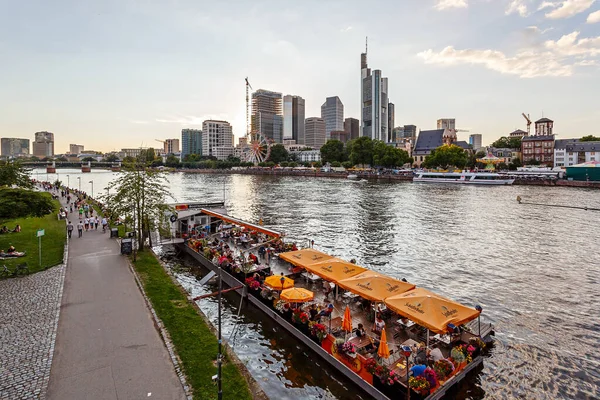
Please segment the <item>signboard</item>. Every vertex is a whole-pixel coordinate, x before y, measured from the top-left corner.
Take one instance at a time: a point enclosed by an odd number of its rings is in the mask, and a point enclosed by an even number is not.
[[[41,229],[37,231],[37,237],[41,237],[45,235],[45,230],[43,229]]]
[[[225,207],[223,202],[214,202],[212,203],[183,203],[175,204],[174,206],[175,210],[179,211],[188,210],[197,210],[205,208],[209,209],[212,208],[221,208]]]
[[[176,216],[178,215],[174,214],[170,216],[170,222],[174,223],[176,222],[178,217]]]

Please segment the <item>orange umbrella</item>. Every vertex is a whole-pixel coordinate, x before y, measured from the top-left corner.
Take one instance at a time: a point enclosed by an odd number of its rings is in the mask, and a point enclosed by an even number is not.
[[[344,315],[342,324],[342,328],[344,331],[351,332],[352,330],[352,320],[349,307],[347,304]]]
[[[415,288],[414,284],[409,283],[372,271],[366,271],[349,278],[341,280],[337,282],[339,286],[369,300],[380,302],[388,297],[403,293]]]
[[[306,268],[306,266],[312,264],[326,260],[333,257],[327,254],[311,248],[304,249],[295,251],[280,253],[279,258],[292,264],[299,267]]]
[[[366,268],[351,263],[338,258],[333,257],[328,259],[311,264],[305,265],[307,270],[315,274],[328,281],[338,282],[339,281],[359,274],[366,271]]]
[[[313,292],[306,289],[302,288],[293,287],[293,288],[286,289],[281,292],[280,299],[290,302],[304,302],[313,300],[314,296]]]
[[[380,344],[377,355],[382,358],[389,358],[390,354],[389,349],[387,344],[387,340],[385,328],[384,328],[381,335]]]
[[[272,289],[281,290],[290,288],[294,286],[294,280],[291,279],[284,276],[276,275],[271,275],[265,279],[264,284]]]

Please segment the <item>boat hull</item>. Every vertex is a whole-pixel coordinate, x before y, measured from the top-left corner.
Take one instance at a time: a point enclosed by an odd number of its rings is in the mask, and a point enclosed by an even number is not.
[[[496,180],[460,180],[440,178],[422,178],[414,177],[412,182],[429,183],[446,183],[457,184],[480,185],[512,185],[515,181],[514,179]]]

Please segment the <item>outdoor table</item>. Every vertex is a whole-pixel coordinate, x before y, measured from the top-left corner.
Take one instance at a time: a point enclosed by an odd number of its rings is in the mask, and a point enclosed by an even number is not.
[[[307,279],[311,281],[311,282],[315,282],[321,279],[318,275],[307,272],[305,272],[300,275],[304,276]]]
[[[405,383],[407,371],[406,364],[406,358],[402,357],[404,358],[398,360],[394,365],[392,369],[396,372],[401,379],[404,385]]]
[[[348,299],[355,299],[360,296],[359,295],[348,291],[342,294],[342,296]]]
[[[410,349],[414,348],[414,346],[418,344],[418,342],[412,339],[408,339],[399,346],[401,348],[403,346],[408,346],[412,348]]]
[[[396,322],[397,324],[406,329],[413,327],[415,324],[415,322],[411,320],[407,320],[409,321],[406,323],[403,322],[402,319],[398,319]]]
[[[342,318],[343,317],[339,316],[335,318],[332,318],[330,324],[331,330],[332,332],[337,331],[342,328]],[[324,324],[328,325],[327,322]]]
[[[451,341],[451,336],[449,335],[443,335],[437,334],[431,338],[433,338],[433,339],[446,344],[446,345],[450,345]]]
[[[361,337],[357,337],[355,336],[348,340],[349,342],[353,343],[356,347],[357,351],[359,351],[371,344],[371,340],[366,336]]]

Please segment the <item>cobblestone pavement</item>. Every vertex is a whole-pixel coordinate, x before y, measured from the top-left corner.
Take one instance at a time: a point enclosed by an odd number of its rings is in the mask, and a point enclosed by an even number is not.
[[[38,273],[19,278],[0,280],[0,400],[45,398],[50,375],[65,273],[65,265],[60,265]]]

